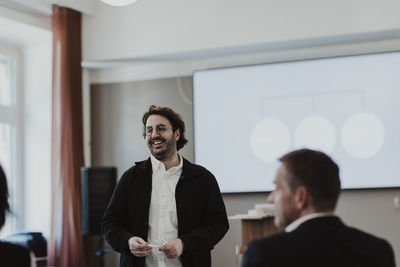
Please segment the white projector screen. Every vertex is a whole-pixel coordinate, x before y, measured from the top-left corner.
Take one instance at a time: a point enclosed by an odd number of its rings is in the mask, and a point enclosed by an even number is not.
[[[285,153],[294,149],[305,147],[321,150],[332,156],[339,166],[343,189],[379,188],[400,187],[400,52],[364,55],[269,64],[197,71],[194,74],[194,121],[195,161],[209,169],[216,177],[223,193],[270,191],[274,189],[273,181],[279,163],[277,159]]]

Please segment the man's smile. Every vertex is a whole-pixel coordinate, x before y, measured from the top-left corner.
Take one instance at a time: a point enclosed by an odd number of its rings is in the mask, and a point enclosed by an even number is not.
[[[154,146],[159,146],[165,143],[166,141],[165,139],[157,138],[152,140],[151,139],[151,144]]]

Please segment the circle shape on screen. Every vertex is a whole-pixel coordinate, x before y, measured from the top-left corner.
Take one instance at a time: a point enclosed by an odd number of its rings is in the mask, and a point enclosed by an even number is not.
[[[262,161],[270,163],[275,161],[281,155],[289,150],[290,146],[290,135],[288,127],[281,121],[277,119],[272,118],[268,118],[261,121],[253,128],[251,135],[251,147],[252,151],[257,158]]]
[[[336,142],[336,136],[335,129],[333,125],[329,120],[324,117],[316,115],[314,115],[305,118],[299,122],[295,130],[294,143],[296,148],[305,147],[309,148],[323,151],[330,154],[333,150]]]
[[[369,158],[375,155],[381,148],[384,142],[385,136],[385,131],[384,127],[379,118],[372,114],[367,112],[360,112],[350,116],[350,117],[346,119],[342,127],[341,136],[342,144],[345,150],[352,156],[356,158],[361,159]]]

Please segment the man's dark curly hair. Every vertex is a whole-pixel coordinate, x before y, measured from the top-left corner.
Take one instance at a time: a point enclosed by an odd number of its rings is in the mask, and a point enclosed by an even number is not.
[[[178,141],[177,142],[177,150],[179,151],[188,141],[185,136],[185,124],[182,118],[182,116],[175,112],[170,108],[166,107],[161,107],[153,105],[151,105],[148,111],[144,113],[142,120],[143,126],[143,132],[142,134],[144,138],[146,137],[145,130],[147,119],[152,115],[160,115],[168,119],[171,124],[173,128],[173,132],[175,132],[178,128],[180,131],[180,137]]]
[[[5,174],[3,170],[0,165],[0,229],[4,226],[6,217],[6,213],[10,210],[8,199],[8,195],[9,197],[7,182]]]

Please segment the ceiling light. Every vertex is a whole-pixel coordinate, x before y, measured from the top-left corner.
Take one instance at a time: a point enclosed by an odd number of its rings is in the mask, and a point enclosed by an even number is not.
[[[110,5],[115,6],[125,6],[133,3],[137,1],[138,0],[100,0],[103,2]]]

